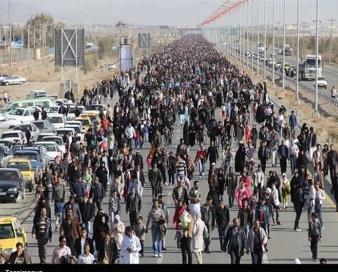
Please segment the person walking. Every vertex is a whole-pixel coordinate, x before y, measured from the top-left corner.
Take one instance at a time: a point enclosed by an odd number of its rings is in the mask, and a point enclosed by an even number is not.
[[[9,264],[32,264],[32,262],[31,258],[27,252],[27,250],[25,250],[23,245],[21,242],[17,242],[19,243],[16,243],[16,251],[12,252],[9,258],[8,263]]]
[[[206,253],[210,253],[209,247],[211,242],[211,233],[214,229],[215,223],[215,208],[212,204],[212,199],[209,195],[206,200],[206,202],[201,208],[201,218],[204,222],[207,228],[209,235],[204,237],[205,250],[203,251]]]
[[[148,174],[148,178],[151,186],[152,192],[152,197],[155,198],[153,197],[157,198],[159,193],[160,193],[160,187],[162,183],[162,175],[160,171],[157,167],[157,163],[154,163],[153,167],[150,170]]]
[[[95,259],[94,255],[90,252],[91,245],[89,243],[85,243],[83,247],[84,249],[83,253],[81,253],[78,257],[77,263],[80,264],[94,264]]]
[[[267,245],[267,236],[264,229],[260,227],[260,222],[259,220],[255,220],[253,227],[249,232],[248,236],[247,245],[247,252],[251,251],[252,264],[262,264],[263,256],[264,252],[266,251]]]
[[[311,243],[310,248],[311,248],[312,256],[313,261],[315,262],[317,261],[318,251],[318,243],[321,239],[321,225],[317,215],[314,211],[311,215],[311,219],[309,225],[308,235],[308,239]]]
[[[216,213],[215,217],[218,230],[220,245],[220,252],[224,252],[223,243],[225,236],[226,230],[228,226],[230,219],[230,215],[229,210],[224,204],[223,200],[222,199],[219,203],[217,208],[216,209]]]
[[[46,246],[49,240],[50,243],[52,239],[52,232],[51,219],[47,217],[47,213],[46,208],[42,208],[40,213],[40,217],[36,217],[36,218],[33,223],[32,233],[32,237],[37,239],[38,248],[40,263],[45,265],[46,261],[46,253],[47,251]]]
[[[74,246],[76,254],[75,256],[77,257],[81,255],[81,254],[85,254],[85,246],[88,244],[90,247],[90,253],[93,254],[94,254],[94,248],[92,240],[88,237],[88,232],[85,226],[82,226],[80,230],[81,231],[80,236],[79,238],[75,240]]]
[[[229,170],[227,175],[226,176],[226,185],[229,201],[229,208],[232,208],[234,204],[235,194],[235,193],[237,186],[238,181],[237,180],[237,176],[235,172],[233,171],[233,167],[229,167]]]
[[[161,250],[162,246],[161,244],[162,238],[161,240],[160,225],[161,223],[165,222],[165,215],[163,211],[159,206],[158,200],[154,198],[152,208],[149,212],[148,215],[148,219],[146,225],[146,229],[145,233],[147,233],[149,228],[149,224],[151,223],[151,229],[152,239],[153,243],[154,257],[160,258],[162,257]]]
[[[238,218],[234,218],[233,221],[233,225],[229,227],[227,231],[225,236],[223,248],[224,248],[225,252],[227,251],[231,258],[231,264],[240,264],[240,260],[241,258],[244,254],[246,243],[246,239],[244,231],[241,227],[240,229],[240,223]]]
[[[125,235],[123,239],[121,244],[120,257],[120,264],[139,264],[139,252],[141,249],[141,244],[139,238],[134,234],[133,233],[133,229],[131,226],[127,226],[125,230]]]
[[[300,219],[304,204],[303,189],[301,185],[298,185],[295,190],[294,199],[294,209],[296,213],[296,216],[294,226],[294,230],[300,232],[301,230],[299,227],[299,223]]]
[[[61,262],[61,258],[65,256],[71,256],[71,250],[66,244],[66,237],[62,235],[59,238],[59,244],[54,250],[52,255],[52,259],[51,263],[54,264],[60,264]]]
[[[196,258],[198,264],[203,264],[202,253],[202,252],[204,248],[204,241],[209,235],[207,227],[204,222],[201,218],[201,214],[198,210],[193,216],[195,222],[193,230],[191,245],[191,250],[194,254]]]
[[[320,182],[316,182],[315,187],[316,192],[315,203],[315,213],[317,214],[319,221],[321,225],[321,229],[324,229],[323,222],[322,213],[323,205],[323,201],[324,201],[326,197],[325,196],[325,191],[319,186],[321,186]]]
[[[285,145],[285,141],[283,139],[282,142],[280,146],[278,148],[278,156],[280,161],[280,165],[281,173],[286,173],[287,166],[288,152],[289,151],[287,145]]]

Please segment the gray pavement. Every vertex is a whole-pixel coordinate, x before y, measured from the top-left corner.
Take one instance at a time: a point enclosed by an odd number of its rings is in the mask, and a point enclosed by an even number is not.
[[[281,211],[280,216],[281,225],[271,226],[271,238],[268,242],[268,252],[264,254],[264,263],[277,264],[291,264],[295,258],[299,258],[302,263],[312,263],[310,248],[310,243],[307,238],[307,215],[303,211],[300,224],[302,232],[295,232],[293,229],[295,214],[289,199],[289,208]],[[163,258],[154,258],[151,246],[152,242],[150,232],[146,234],[145,249],[145,256],[140,259],[140,263],[147,264],[177,264],[181,263],[182,259],[180,250],[176,246],[176,241],[174,240],[175,232],[172,222],[174,211],[174,207],[172,197],[173,186],[164,186],[164,192],[169,209],[170,219],[169,229],[166,238],[166,244],[167,250],[162,252]],[[335,234],[338,227],[338,213],[335,212],[335,205],[327,195],[324,205],[323,219],[325,228],[322,235],[322,240],[319,244],[319,258],[325,257],[329,263],[338,263],[337,250],[338,238]],[[33,216],[34,201],[33,200],[34,196],[31,192],[24,201],[16,204],[0,204],[0,217],[11,214],[19,218],[23,225],[27,233],[28,241],[28,249],[34,263],[39,262],[36,240],[32,239],[31,232]],[[203,254],[203,262],[207,264],[226,264],[230,263],[230,256],[225,253],[220,253],[217,228],[211,233],[212,241],[210,246],[211,254]],[[152,205],[150,183],[146,180],[142,203],[142,209],[141,213],[145,219]],[[191,185],[195,179],[200,180],[200,187],[203,193],[202,198],[205,199],[208,191],[207,175],[200,179],[196,168]],[[180,138],[183,136],[182,128],[176,121],[173,139],[173,145],[169,147],[169,150],[175,150]],[[53,249],[58,245],[58,234],[54,232],[52,242],[47,246],[48,262],[50,262]],[[122,204],[121,210],[122,212],[121,218],[127,227],[129,223],[129,218],[125,211],[125,204]],[[231,220],[237,215],[238,209],[235,205],[230,211],[230,216]],[[270,161],[267,165],[266,174],[270,170],[275,170],[280,174],[279,164],[276,169],[271,167]],[[242,263],[250,264],[251,260],[250,255],[245,255],[242,259]],[[144,159],[146,158],[149,146],[145,145],[141,152]],[[103,202],[103,208],[107,213],[108,209],[108,200],[106,197]],[[197,150],[197,146],[190,148],[190,153],[193,157]],[[234,154],[237,150],[237,144],[232,142],[232,150]],[[52,207],[53,231],[55,224],[55,219]],[[225,204],[229,203],[226,192],[224,198]],[[216,118],[220,119],[219,109],[216,113]],[[287,176],[291,180],[289,165]],[[209,162],[206,165],[206,173],[208,172]],[[118,98],[115,96],[113,101],[114,105]],[[254,157],[257,165],[257,151]],[[222,161],[218,160],[218,168]],[[219,149],[220,157],[223,151]],[[193,263],[197,262],[193,256]]]

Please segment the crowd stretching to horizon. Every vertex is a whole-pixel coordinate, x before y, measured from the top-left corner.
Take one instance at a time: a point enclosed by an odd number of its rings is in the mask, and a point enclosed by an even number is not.
[[[265,82],[254,84],[247,74],[237,68],[200,35],[186,35],[164,48],[162,52],[141,60],[135,67],[117,77],[103,81],[91,90],[86,90],[77,104],[86,106],[98,103],[105,104],[117,95],[119,100],[114,106],[107,105],[107,113],[100,113],[100,120],[89,129],[82,142],[75,134],[67,138],[66,152],[63,157],[57,157],[45,172],[37,188],[37,201],[32,229],[32,234],[38,246],[40,263],[68,263],[91,264],[139,263],[141,258],[147,254],[145,239],[152,239],[151,252],[155,258],[161,258],[166,245],[168,227],[174,226],[176,233],[177,247],[182,251],[182,264],[192,264],[194,255],[198,264],[202,264],[204,254],[210,254],[211,235],[217,227],[220,251],[228,253],[232,264],[239,264],[244,254],[251,254],[252,264],[262,264],[264,252],[268,252],[268,240],[273,238],[272,225],[281,225],[280,214],[286,209],[294,209],[294,231],[301,232],[299,221],[303,212],[307,218],[308,235],[313,261],[317,260],[318,243],[324,226],[323,209],[325,177],[329,175],[333,185],[332,191],[338,203],[337,163],[338,157],[332,146],[322,145],[317,140],[315,128],[300,124],[294,111],[289,111],[283,106],[278,109],[270,102]],[[30,263],[29,250],[18,243],[18,251],[13,253],[8,262]],[[150,183],[153,205],[149,211],[142,205],[144,187]],[[52,258],[47,259],[46,248],[52,237],[60,242],[53,251]],[[171,190],[175,209],[170,216],[165,191]],[[175,126],[181,126],[183,132],[178,146],[174,145]],[[129,222],[121,222],[122,208],[129,214]],[[230,218],[230,208],[239,212],[235,218]],[[208,183],[208,191],[202,191],[199,184]],[[108,209],[103,209],[101,202],[108,198]],[[147,156],[142,156],[140,150],[147,150]],[[48,190],[48,184],[52,184],[52,190]],[[52,219],[52,208],[55,215]]]

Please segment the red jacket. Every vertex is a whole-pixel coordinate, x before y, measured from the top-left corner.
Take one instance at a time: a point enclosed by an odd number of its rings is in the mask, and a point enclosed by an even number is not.
[[[179,226],[180,220],[180,218],[183,213],[186,209],[186,206],[184,205],[181,206],[183,207],[176,207],[173,219],[173,224],[175,225],[175,229],[178,230],[180,229],[180,224]]]

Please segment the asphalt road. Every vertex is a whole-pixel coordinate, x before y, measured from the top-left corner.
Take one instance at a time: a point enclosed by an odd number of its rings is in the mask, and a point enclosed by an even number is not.
[[[330,91],[333,85],[337,87],[338,83],[337,79],[338,71],[338,66],[330,64],[324,64],[323,73],[327,81],[328,85],[327,89],[319,88],[319,94],[321,99],[322,97],[325,101],[325,103],[332,101],[331,97],[331,93]],[[309,97],[309,93],[315,92],[315,80],[309,80],[307,81],[300,81],[300,85],[301,89],[300,91],[303,95],[303,97]],[[285,75],[285,87],[291,87],[295,88],[296,84],[296,77],[292,78]],[[297,61],[296,56],[286,56],[285,61],[291,65],[296,65]],[[275,71],[275,80],[282,82],[282,74],[279,69],[278,71]],[[267,66],[267,77],[272,81],[272,68]],[[283,56],[278,54],[275,57],[275,62],[282,61]],[[267,59],[272,59],[271,54],[273,50],[269,49],[267,51]],[[264,63],[260,62],[259,68],[262,75],[264,68]],[[254,69],[257,70],[257,61],[258,60],[254,59]],[[258,54],[257,53],[256,45],[252,48],[254,48],[254,53]],[[249,67],[251,67],[251,58],[249,58]],[[251,50],[251,45],[249,42],[249,50]],[[244,56],[245,62],[247,62],[247,58]],[[224,49],[227,50],[227,48]]]
[[[291,203],[289,203],[289,208],[281,211],[280,216],[281,225],[276,225],[271,227],[271,238],[268,242],[268,247],[269,251],[264,256],[264,263],[285,264],[291,264],[295,258],[299,258],[302,263],[312,263],[310,248],[306,230],[307,226],[307,215],[303,212],[300,225],[302,232],[297,232],[293,231],[293,227],[295,215]],[[319,245],[319,258],[325,257],[329,263],[338,263],[337,250],[338,236],[333,235],[338,227],[338,213],[335,212],[335,208],[333,203],[327,195],[324,205],[324,210],[323,215],[325,228],[323,231],[323,238]],[[34,207],[33,198],[33,194],[29,194],[27,198],[23,202],[15,204],[0,204],[0,216],[15,214],[20,220],[27,233],[28,239],[28,249],[34,263],[38,263],[39,261],[36,240],[32,239],[31,232],[33,215],[32,210]],[[177,247],[174,239],[175,231],[171,222],[170,223],[168,233],[166,238],[167,250],[163,252],[163,258],[154,258],[151,248],[152,241],[150,233],[146,234],[145,249],[145,255],[139,262],[146,264],[170,264],[181,263],[181,254]],[[217,228],[212,233],[211,254],[203,254],[203,262],[209,264],[226,264],[230,263],[230,256],[225,253],[220,253]],[[147,179],[142,202],[143,207],[141,213],[145,219],[151,207],[151,189]],[[165,186],[164,191],[169,209],[171,221],[174,211],[172,196],[173,187],[169,186]],[[180,138],[182,137],[182,127],[176,122],[173,140],[173,145],[168,149],[175,150]],[[58,245],[58,234],[53,232],[53,241],[47,246],[48,262],[50,262],[53,249]],[[208,192],[207,176],[204,176],[201,180],[200,185],[203,195],[204,200]],[[121,218],[127,227],[129,222],[129,218],[125,211],[125,204],[122,204],[122,213]],[[230,211],[231,220],[237,215],[238,209],[235,205]],[[250,255],[245,255],[242,259],[242,263],[251,263]],[[148,152],[148,146],[146,146],[140,151],[145,159]],[[107,197],[103,202],[103,208],[107,213],[108,209]],[[274,169],[280,174],[280,168],[271,168],[271,162],[267,166],[267,171]],[[194,156],[198,146],[190,148],[190,153]],[[235,155],[237,148],[237,143],[232,143],[232,150]],[[55,219],[52,207],[53,231],[55,224]],[[194,179],[199,179],[196,168]],[[227,194],[225,193],[225,203],[228,204]],[[217,111],[216,118],[220,119],[219,111]],[[286,174],[290,180],[290,171]],[[208,171],[208,167],[209,163],[207,163],[206,174]],[[219,159],[218,166],[222,163]],[[223,150],[219,150],[220,156]],[[196,263],[196,261],[193,256],[193,262]],[[114,97],[114,104],[116,101],[116,97]],[[257,163],[257,153],[255,156]]]

